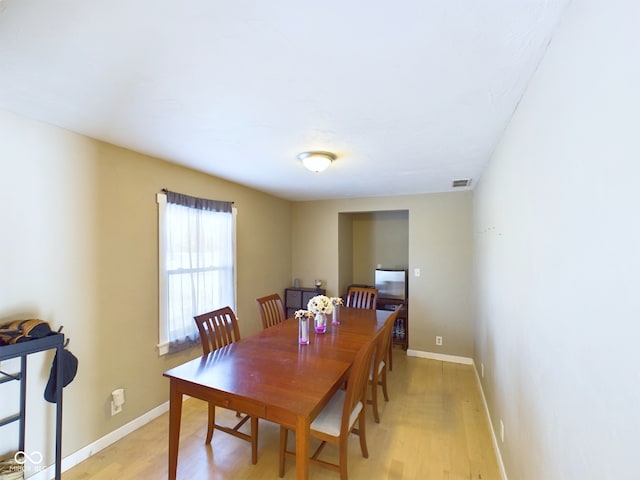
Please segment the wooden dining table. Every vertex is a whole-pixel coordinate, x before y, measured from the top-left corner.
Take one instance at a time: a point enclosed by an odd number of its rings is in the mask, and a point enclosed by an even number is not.
[[[340,325],[329,325],[325,334],[316,334],[312,328],[309,345],[300,345],[298,341],[298,319],[287,319],[281,324],[263,330],[232,344],[168,370],[163,374],[170,380],[168,479],[175,480],[177,475],[180,427],[183,395],[187,395],[213,403],[218,406],[238,411],[283,425],[296,432],[296,479],[307,480],[309,473],[309,435],[311,423],[346,379],[356,354],[365,343],[376,335],[392,312],[385,310],[352,309],[341,307]]]

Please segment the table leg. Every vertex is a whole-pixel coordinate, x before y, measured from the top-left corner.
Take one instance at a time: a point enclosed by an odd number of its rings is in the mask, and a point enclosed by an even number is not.
[[[177,467],[179,443],[182,403],[182,394],[179,390],[173,379],[170,380],[170,396],[169,419],[169,440],[168,465],[169,463],[168,476],[169,480],[175,480],[177,473]]]
[[[309,453],[310,419],[306,417],[300,417],[297,419],[296,432],[296,480],[308,480],[309,474]]]

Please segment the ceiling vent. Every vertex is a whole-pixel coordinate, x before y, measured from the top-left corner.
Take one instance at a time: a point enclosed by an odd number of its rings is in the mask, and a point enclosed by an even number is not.
[[[457,180],[453,180],[452,185],[453,188],[457,188],[466,187],[470,186],[471,182],[471,179],[459,179]]]

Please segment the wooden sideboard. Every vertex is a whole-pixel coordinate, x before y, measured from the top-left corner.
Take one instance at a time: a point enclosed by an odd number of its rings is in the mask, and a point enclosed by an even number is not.
[[[311,298],[317,295],[326,295],[326,289],[308,288],[298,288],[292,287],[285,289],[284,301],[287,318],[293,317],[296,310],[303,309],[307,309],[307,304]]]

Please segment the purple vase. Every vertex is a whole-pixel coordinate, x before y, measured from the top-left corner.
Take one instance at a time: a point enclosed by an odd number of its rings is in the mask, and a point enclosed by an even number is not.
[[[320,334],[324,334],[326,331],[327,325],[327,321],[326,314],[319,312],[315,314],[314,322],[315,328],[315,332]]]

